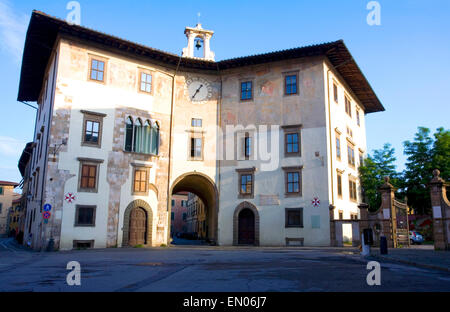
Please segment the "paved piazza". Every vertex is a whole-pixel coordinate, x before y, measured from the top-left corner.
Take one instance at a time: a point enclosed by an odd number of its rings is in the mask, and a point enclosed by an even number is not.
[[[231,291],[235,292],[286,291],[347,291],[450,291],[450,273],[438,270],[426,269],[390,262],[381,262],[381,286],[368,286],[366,280],[367,272],[366,265],[368,260],[362,259],[353,249],[321,248],[253,248],[186,246],[145,249],[111,249],[42,253],[26,251],[18,247],[9,240],[2,239],[0,243],[0,291],[28,292],[57,291],[69,292],[78,291],[89,291],[149,292],[156,291],[195,292]],[[81,286],[67,286],[66,277],[69,272],[66,268],[69,261],[78,261],[81,266]]]

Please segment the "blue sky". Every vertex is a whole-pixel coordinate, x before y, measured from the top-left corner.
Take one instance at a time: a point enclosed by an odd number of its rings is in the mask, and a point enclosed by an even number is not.
[[[445,95],[450,85],[450,37],[449,32],[450,0],[380,0],[381,10],[381,26],[369,26],[366,22],[368,0],[356,0],[328,1],[324,0],[286,1],[247,0],[207,1],[200,0],[192,1],[145,1],[81,0],[81,25],[85,26],[179,55],[187,40],[183,34],[185,26],[196,26],[197,12],[201,12],[201,22],[204,27],[216,31],[211,44],[217,60],[343,39],[360,67],[385,107],[386,112],[367,115],[367,136],[369,152],[382,147],[385,142],[390,142],[396,149],[398,170],[404,169],[403,141],[413,138],[418,126],[424,126],[433,129],[442,126],[449,129],[449,99]],[[17,169],[17,162],[25,143],[33,139],[35,111],[16,101],[18,88],[22,49],[31,11],[36,9],[64,19],[68,12],[66,8],[68,1],[44,0],[0,0],[0,103],[2,110],[0,117],[0,180],[20,181],[21,177]]]

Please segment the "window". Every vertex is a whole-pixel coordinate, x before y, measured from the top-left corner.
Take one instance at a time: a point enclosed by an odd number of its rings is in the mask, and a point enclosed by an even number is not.
[[[286,208],[285,211],[285,226],[286,228],[295,227],[303,227],[303,208]]]
[[[138,193],[143,194],[147,193],[148,189],[149,170],[148,168],[144,168],[140,167],[142,168],[135,168],[134,173],[133,193],[136,194]]]
[[[287,134],[286,135],[286,153],[298,153],[299,149],[299,137],[298,133],[289,133]]]
[[[299,192],[299,173],[297,172],[288,172],[287,175],[287,192],[290,193],[295,193]]]
[[[152,91],[152,75],[144,72],[141,72],[140,77],[140,91],[142,92],[151,93]]]
[[[359,110],[356,110],[356,113],[357,125],[360,126],[360,114]]]
[[[349,165],[354,167],[355,165],[355,155],[354,148],[352,146],[348,145],[348,163]]]
[[[200,119],[192,118],[191,125],[193,127],[202,127],[202,119]]]
[[[282,167],[285,172],[285,195],[290,196],[301,196],[301,186],[302,188],[301,179],[301,167]]]
[[[252,194],[253,184],[253,179],[251,174],[242,174],[240,178],[241,182],[240,182],[241,184],[240,193],[244,195]]]
[[[98,144],[99,138],[99,122],[87,120],[85,124],[85,131],[84,142],[87,143]]]
[[[3,195],[4,193],[4,188],[2,187],[0,187],[0,195]]]
[[[351,107],[351,103],[347,96],[345,96],[345,111],[350,117],[352,116]]]
[[[186,221],[187,217],[187,215],[188,214],[184,213],[182,215],[182,220],[185,221]]]
[[[171,201],[171,206],[174,207],[175,205],[175,201],[173,198]]]
[[[350,219],[354,220],[358,220],[358,214],[356,213],[351,213],[350,215]]]
[[[244,155],[247,160],[251,155],[251,148],[252,142],[251,138],[248,133],[245,134],[244,143]]]
[[[92,57],[91,62],[90,79],[93,80],[97,81],[104,82],[104,76],[105,66],[105,62],[100,60],[94,59]]]
[[[2,212],[2,205],[4,204],[0,203],[0,215]]]
[[[82,145],[86,146],[90,146],[101,147],[101,142],[102,128],[103,118],[107,115],[103,114],[94,112],[82,111],[80,112],[84,114],[83,128],[82,141]]]
[[[346,131],[347,129],[347,135],[352,138],[353,138],[353,133],[351,129],[347,126]]]
[[[78,191],[81,192],[90,192],[97,193],[98,189],[99,164],[103,162],[103,160],[86,158],[77,158],[80,162],[79,180],[79,184]]]
[[[342,176],[339,172],[337,175],[337,187],[338,197],[342,198]]]
[[[254,168],[236,169],[238,173],[238,198],[253,198],[254,194],[254,174],[255,168],[253,167]]]
[[[84,189],[95,189],[96,185],[97,167],[96,165],[82,165],[82,171],[81,182],[80,187]]]
[[[252,87],[252,81],[247,81],[245,82],[241,82],[241,100],[252,100],[253,96]]]
[[[333,84],[333,92],[334,100],[337,104],[338,102],[338,88],[336,84],[334,82]]]
[[[297,94],[298,85],[297,82],[297,75],[286,75],[285,78],[285,95],[290,95]]]
[[[336,156],[340,161],[341,157],[341,150],[340,141],[340,137],[336,137]]]
[[[76,249],[86,249],[93,248],[94,246],[94,240],[87,241],[83,241],[75,240],[73,242],[73,248]]]
[[[95,218],[96,206],[88,206],[76,205],[75,226],[95,226]]]
[[[202,149],[203,145],[202,142],[202,138],[191,138],[191,148],[190,155],[192,159],[202,159]]]
[[[343,220],[343,211],[339,211],[339,220]]]
[[[301,141],[300,136],[300,131],[301,125],[291,125],[289,126],[281,126],[284,130],[285,140],[285,157],[300,156],[301,156],[301,150],[300,145]]]
[[[175,218],[175,213],[173,212],[171,212],[171,220],[174,220]]]
[[[349,180],[349,196],[352,201],[357,201],[357,197],[356,182],[353,180]]]
[[[362,166],[364,165],[364,158],[362,153],[359,153],[359,165]]]
[[[146,154],[155,155],[159,155],[159,135],[160,129],[158,123],[147,120],[144,123],[139,117],[134,123],[132,118],[128,117],[126,121],[125,140],[125,151]]]

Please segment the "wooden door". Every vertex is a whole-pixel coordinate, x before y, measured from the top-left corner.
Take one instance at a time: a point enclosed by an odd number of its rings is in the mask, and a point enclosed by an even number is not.
[[[146,244],[147,228],[147,219],[146,212],[141,208],[136,208],[131,211],[130,217],[129,238],[129,245],[132,246],[143,244],[142,245]]]
[[[238,244],[242,244],[249,245],[255,244],[255,217],[253,212],[249,209],[244,209],[239,213],[238,224]]]

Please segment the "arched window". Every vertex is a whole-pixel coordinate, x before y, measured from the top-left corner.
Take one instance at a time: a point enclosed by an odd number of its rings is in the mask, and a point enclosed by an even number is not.
[[[158,155],[159,151],[159,127],[158,123],[147,120],[143,123],[139,117],[133,124],[133,119],[129,116],[126,121],[125,146],[125,151],[138,153]]]
[[[138,153],[142,153],[143,147],[143,128],[141,120],[138,118],[135,123],[134,128],[134,149],[133,151]]]
[[[159,151],[159,126],[157,122],[153,123],[151,131],[151,153],[155,155],[158,155]]]
[[[125,146],[125,150],[129,152],[131,152],[133,149],[133,121],[131,117],[128,117],[126,121]]]

